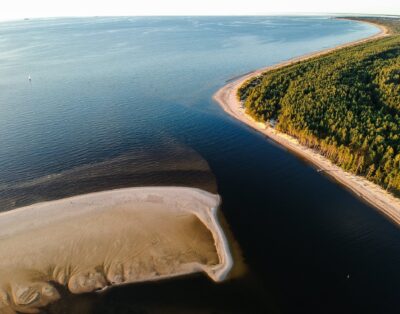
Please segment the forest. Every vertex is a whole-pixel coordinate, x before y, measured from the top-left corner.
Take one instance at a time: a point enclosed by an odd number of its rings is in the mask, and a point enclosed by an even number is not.
[[[247,113],[257,120],[269,124],[273,127],[298,139],[300,143],[313,148],[347,171],[363,176],[395,194],[400,196],[400,18],[356,18],[384,25],[390,30],[390,35],[353,46],[337,50],[331,53],[295,63],[287,66],[266,72],[245,82],[238,90],[238,97],[242,102]]]

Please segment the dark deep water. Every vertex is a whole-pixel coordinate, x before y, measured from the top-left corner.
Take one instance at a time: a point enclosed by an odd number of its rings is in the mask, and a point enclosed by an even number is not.
[[[391,222],[304,162],[228,116],[211,100],[211,96],[227,79],[253,69],[306,53],[371,35],[377,31],[373,26],[321,17],[221,17],[191,18],[94,18],[20,21],[0,24],[0,206],[4,211],[35,202],[88,192],[120,187],[148,185],[191,185],[219,193],[223,200],[222,211],[240,247],[249,270],[246,276],[218,285],[201,275],[158,282],[139,284],[113,289],[100,296],[95,294],[68,297],[47,309],[47,313],[360,313],[398,313],[400,306],[400,231]],[[33,82],[26,80],[30,73]]]

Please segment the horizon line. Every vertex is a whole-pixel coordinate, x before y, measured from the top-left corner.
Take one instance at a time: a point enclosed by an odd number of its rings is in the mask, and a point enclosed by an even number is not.
[[[38,16],[30,17],[30,16],[10,18],[0,18],[0,22],[7,22],[29,20],[51,19],[84,18],[101,18],[124,17],[230,17],[228,16],[237,17],[252,17],[283,16],[330,16],[334,17],[345,16],[349,17],[354,16],[359,17],[363,16],[374,17],[381,17],[400,18],[400,14],[360,13],[327,12],[271,12],[263,14],[194,14],[151,14],[129,15],[122,14],[120,15],[67,15],[42,16]]]

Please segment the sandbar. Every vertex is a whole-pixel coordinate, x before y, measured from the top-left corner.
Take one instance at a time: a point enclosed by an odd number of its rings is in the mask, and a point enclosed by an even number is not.
[[[217,213],[221,201],[219,196],[196,188],[176,187],[144,187],[140,188],[129,188],[92,193],[31,205],[0,214],[0,313],[37,313],[40,308],[60,298],[56,285],[63,285],[72,293],[81,293],[102,290],[112,286],[171,277],[199,272],[203,272],[216,282],[226,279],[233,265],[229,244],[218,220]]]

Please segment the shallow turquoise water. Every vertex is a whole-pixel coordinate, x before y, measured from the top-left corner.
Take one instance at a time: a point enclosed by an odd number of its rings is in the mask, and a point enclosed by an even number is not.
[[[228,116],[211,100],[212,94],[230,78],[252,70],[310,52],[337,45],[374,34],[378,28],[362,23],[321,17],[218,17],[142,18],[127,17],[35,20],[0,23],[0,206],[3,211],[30,203],[82,193],[119,187],[145,185],[191,185],[220,193],[223,199],[223,212],[242,251],[250,272],[242,278],[218,286],[201,276],[112,290],[104,296],[90,295],[71,297],[51,309],[52,313],[372,313],[397,313],[400,278],[396,265],[400,260],[400,235],[397,228],[379,214],[305,163]]]

